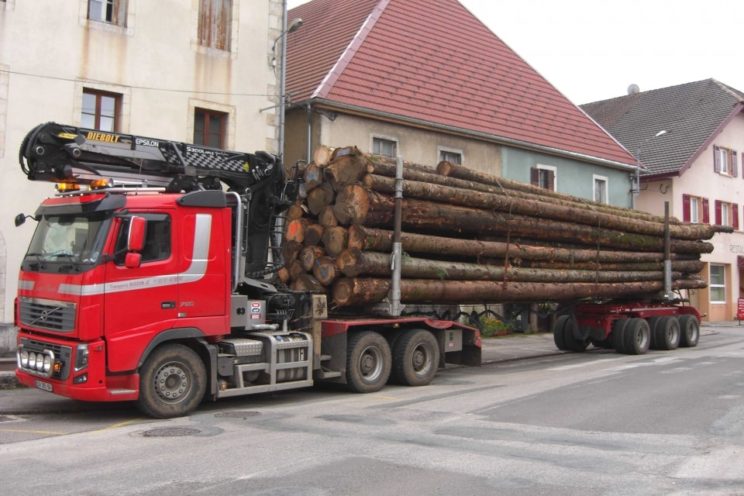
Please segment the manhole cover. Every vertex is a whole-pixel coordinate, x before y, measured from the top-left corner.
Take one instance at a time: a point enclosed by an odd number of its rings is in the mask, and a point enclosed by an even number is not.
[[[261,412],[253,411],[227,411],[225,412],[220,412],[215,415],[215,417],[224,418],[228,418],[247,419],[251,417],[259,416]]]
[[[201,433],[200,429],[181,427],[169,427],[165,428],[157,428],[149,430],[144,432],[144,437],[179,437],[196,435]]]

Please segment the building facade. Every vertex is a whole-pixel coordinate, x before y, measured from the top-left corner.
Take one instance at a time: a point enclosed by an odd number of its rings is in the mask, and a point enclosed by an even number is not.
[[[12,218],[21,211],[32,215],[40,201],[54,191],[50,184],[29,182],[18,167],[18,149],[26,133],[36,125],[49,121],[104,130],[198,143],[216,147],[246,151],[263,150],[277,153],[276,105],[278,101],[277,39],[281,34],[284,5],[283,0],[202,0],[146,2],[134,0],[33,0],[5,0],[0,3],[0,167],[2,171],[0,219],[0,321],[7,323],[13,321],[13,303],[20,263],[34,229],[34,222],[15,228]]]
[[[709,79],[676,86],[632,94],[613,99],[588,104],[581,106],[630,150],[634,150],[639,160],[647,166],[641,177],[640,191],[636,203],[637,209],[660,215],[664,215],[665,203],[669,203],[671,215],[684,222],[713,224],[731,226],[735,232],[718,234],[710,241],[714,247],[713,252],[700,256],[705,265],[702,276],[709,285],[706,289],[690,291],[690,302],[704,314],[706,320],[715,321],[736,319],[738,299],[744,298],[744,235],[742,223],[744,202],[744,93],[715,80]]]

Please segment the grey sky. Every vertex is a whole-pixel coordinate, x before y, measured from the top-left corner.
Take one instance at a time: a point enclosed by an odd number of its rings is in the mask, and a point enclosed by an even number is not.
[[[631,83],[639,84],[641,91],[705,79],[714,78],[744,92],[744,1],[733,0],[459,0],[468,9],[542,75],[577,105],[623,95]],[[291,9],[307,0],[287,0]]]

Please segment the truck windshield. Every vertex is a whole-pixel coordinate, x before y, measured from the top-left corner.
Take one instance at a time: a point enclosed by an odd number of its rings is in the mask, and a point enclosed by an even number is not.
[[[39,222],[24,260],[24,269],[29,270],[52,270],[56,272],[63,272],[80,271],[82,266],[93,265],[98,262],[103,244],[103,227],[109,216],[101,212],[91,215],[70,214],[66,215],[44,215]]]

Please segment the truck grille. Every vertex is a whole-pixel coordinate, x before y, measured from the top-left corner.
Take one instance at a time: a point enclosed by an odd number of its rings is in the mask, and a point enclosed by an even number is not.
[[[22,325],[43,329],[62,332],[70,332],[74,329],[76,309],[73,303],[51,301],[28,298],[20,298],[19,302],[20,318]]]

